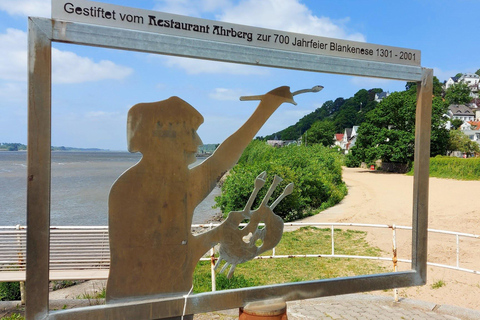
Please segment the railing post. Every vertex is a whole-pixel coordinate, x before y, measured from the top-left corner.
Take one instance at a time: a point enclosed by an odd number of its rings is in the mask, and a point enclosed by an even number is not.
[[[457,233],[456,238],[456,267],[459,268],[459,236]]]
[[[18,255],[19,270],[20,269],[24,268],[25,262],[25,260],[22,247],[22,241],[20,231],[20,225],[16,225],[17,235]],[[25,283],[24,281],[20,281],[20,285],[21,303],[23,306],[25,303]]]
[[[331,228],[331,243],[332,241],[331,250],[331,255],[333,256],[335,255],[334,246],[334,226],[332,223]]]
[[[392,260],[393,262],[394,272],[397,272],[398,270],[397,250],[396,237],[396,229],[395,225],[392,225],[392,236],[393,252],[393,256]],[[394,298],[395,302],[398,302],[399,301],[398,294],[398,288],[394,288]]]
[[[213,246],[210,250],[211,258],[211,282],[212,292],[216,291],[216,284],[215,265],[215,251]]]
[[[216,290],[216,283],[215,266],[215,262],[216,260],[215,255],[215,251],[213,246],[210,250],[211,264],[211,284],[212,292],[215,292]],[[210,223],[210,230],[213,229],[213,223]]]

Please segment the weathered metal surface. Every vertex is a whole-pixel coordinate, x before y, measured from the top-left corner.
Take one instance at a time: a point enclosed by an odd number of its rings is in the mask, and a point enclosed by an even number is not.
[[[284,224],[282,218],[274,214],[273,210],[284,197],[290,194],[293,190],[293,183],[289,184],[278,198],[268,207],[268,202],[274,191],[282,179],[275,175],[273,182],[258,209],[252,210],[253,203],[259,191],[264,185],[266,176],[266,172],[262,172],[256,179],[254,189],[243,211],[230,212],[227,218],[219,227],[223,228],[222,233],[222,239],[218,250],[220,255],[215,268],[216,270],[224,260],[225,262],[220,272],[223,272],[226,268],[230,266],[227,276],[227,278],[231,278],[235,269],[236,265],[248,261],[265,252],[274,248],[278,244],[282,237]],[[240,227],[240,224],[245,220],[249,221],[246,226]]]
[[[414,169],[413,204],[412,233],[412,269],[416,270],[420,279],[420,284],[426,284],[427,262],[428,219],[429,172],[431,124],[432,101],[433,89],[433,69],[424,69],[422,80],[417,83],[417,100],[415,134]]]
[[[204,293],[187,296],[186,314],[200,313],[215,310],[238,308],[250,302],[272,299],[282,299],[288,301],[343,294],[409,286],[415,282],[416,275],[414,271],[406,271],[402,272],[349,278],[339,278],[331,280],[320,280],[295,283],[290,283],[261,287],[254,287],[223,291],[218,291],[214,293]],[[169,317],[182,314],[184,297],[180,296],[162,300],[136,301],[77,309],[57,311],[50,314],[49,319],[67,320],[94,319],[126,319],[135,318],[134,314],[147,315],[154,318]]]
[[[196,131],[204,119],[193,107],[178,97],[172,97],[161,102],[137,104],[129,110],[127,122],[128,148],[130,152],[141,152],[143,156],[140,161],[120,176],[112,186],[109,197],[109,229],[111,262],[106,297],[108,303],[135,298],[147,299],[164,295],[185,295],[193,285],[193,272],[198,261],[210,248],[220,242],[220,256],[232,265],[231,274],[236,264],[252,259],[258,254],[275,246],[280,240],[283,230],[283,222],[266,204],[280,178],[276,178],[260,208],[251,212],[252,198],[244,212],[232,212],[230,217],[218,227],[196,236],[192,235],[191,228],[194,209],[213,189],[221,176],[236,163],[243,151],[266,121],[283,102],[294,102],[289,87],[280,87],[263,95],[257,108],[243,126],[224,141],[208,159],[190,169],[189,165],[196,161],[195,154],[201,141]],[[253,244],[242,241],[243,233],[253,232]],[[251,219],[250,225],[239,231],[237,225],[245,219]],[[264,230],[257,230],[259,222],[265,222]],[[262,239],[263,245],[255,246],[256,239]]]
[[[40,319],[45,317],[48,312],[49,237],[50,215],[50,174],[51,152],[51,42],[48,35],[31,19],[29,19],[28,30],[28,73],[29,77],[28,116],[27,197],[27,225],[34,227],[27,229],[27,263],[26,280],[28,284],[26,291],[27,306],[26,311],[27,319]]]
[[[236,24],[220,21],[215,21],[168,13],[83,0],[76,0],[74,5],[67,0],[52,0],[52,19],[124,29],[189,38],[199,39],[205,41],[238,44],[250,47],[260,47],[286,51],[290,51],[358,60],[375,61],[394,64],[421,66],[421,54],[419,50],[387,46],[341,39],[336,39],[317,36]],[[94,8],[90,14],[82,14],[82,9]]]
[[[272,49],[253,47],[188,38],[100,26],[38,18],[36,18],[36,23],[47,29],[53,29],[52,41],[63,42],[153,53],[236,63],[309,71],[383,78],[411,81],[420,81],[422,76],[422,68],[417,66],[398,65],[390,63],[371,61],[366,61],[293,52]]]

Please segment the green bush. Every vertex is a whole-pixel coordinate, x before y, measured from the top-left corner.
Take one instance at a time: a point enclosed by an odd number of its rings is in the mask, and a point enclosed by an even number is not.
[[[466,158],[468,159],[454,157],[442,156],[438,156],[430,159],[430,176],[433,177],[454,179],[461,180],[480,180],[480,158]],[[414,171],[414,168],[412,168],[408,175],[413,175]]]
[[[20,300],[21,298],[20,287],[20,283],[18,282],[3,282],[1,283],[0,284],[0,301],[13,301]]]
[[[254,187],[255,178],[263,171],[267,171],[267,182],[258,195],[253,207],[258,207],[266,193],[275,175],[279,176],[283,179],[271,198],[270,203],[280,195],[287,184],[293,182],[295,186],[293,193],[284,199],[275,209],[275,213],[287,221],[297,220],[312,214],[312,210],[322,210],[334,205],[343,199],[347,191],[346,187],[341,177],[343,157],[336,151],[319,145],[307,146],[289,146],[281,148],[274,148],[260,141],[253,141],[245,150],[237,165],[233,168],[222,187],[222,195],[216,198],[216,205],[225,213],[243,209]]]
[[[350,151],[345,157],[345,166],[349,167],[350,168],[355,168],[360,167],[361,163],[361,162],[358,156],[356,156],[356,152],[355,147],[352,147]]]

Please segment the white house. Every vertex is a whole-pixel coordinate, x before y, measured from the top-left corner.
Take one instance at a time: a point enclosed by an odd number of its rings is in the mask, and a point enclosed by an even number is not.
[[[445,89],[447,89],[451,86],[457,83],[458,83],[459,77],[451,77],[446,81],[445,85]]]
[[[343,140],[344,134],[339,133],[335,133],[337,134],[334,134],[334,146],[337,146],[341,148],[342,149],[344,149],[343,144]]]
[[[388,92],[383,92],[379,93],[376,93],[375,96],[375,100],[376,102],[380,102],[385,98],[389,96],[391,94]]]
[[[480,83],[480,76],[476,74],[468,73],[461,76],[459,80],[459,81],[465,83],[469,86],[471,92],[470,95],[473,98],[478,98],[479,87]]]
[[[348,150],[355,145],[356,140],[358,132],[359,126],[353,126],[353,128],[346,128],[344,133],[343,135],[343,139],[340,146],[344,151],[345,149],[345,153],[348,153]]]
[[[452,104],[454,105],[450,105],[447,114],[450,119],[459,119],[465,122],[472,121],[476,120],[475,119],[475,112],[470,108],[464,105],[460,105]]]
[[[475,110],[475,121],[480,121],[480,110]]]
[[[458,83],[463,83],[467,84],[471,92],[470,95],[473,98],[478,98],[479,89],[480,85],[480,76],[474,73],[467,73],[465,74],[464,74],[458,78],[456,77],[452,77],[447,80],[445,84],[445,89],[447,89],[451,86]]]

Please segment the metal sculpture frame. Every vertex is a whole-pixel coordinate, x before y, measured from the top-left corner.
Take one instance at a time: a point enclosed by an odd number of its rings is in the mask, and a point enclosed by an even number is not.
[[[29,78],[28,125],[27,244],[27,269],[26,274],[27,292],[26,319],[94,319],[163,318],[240,307],[250,302],[268,299],[281,298],[287,301],[384,289],[421,285],[426,284],[429,164],[433,71],[422,67],[308,54],[203,40],[56,20],[29,17],[29,55],[28,66]],[[415,144],[415,161],[412,232],[412,261],[411,270],[399,272],[281,284],[183,296],[156,300],[138,301],[49,312],[49,244],[51,172],[51,42],[58,42],[211,60],[307,71],[391,79],[417,82],[417,98]]]

